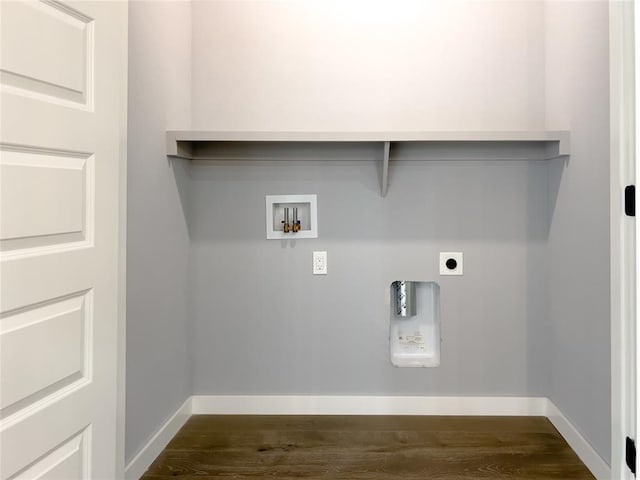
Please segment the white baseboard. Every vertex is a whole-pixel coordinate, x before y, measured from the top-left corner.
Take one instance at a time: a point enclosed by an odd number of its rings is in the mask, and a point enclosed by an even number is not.
[[[162,426],[128,464],[125,469],[125,480],[139,480],[149,467],[189,418],[192,414],[192,397],[188,397],[183,404]]]
[[[186,421],[191,414],[246,415],[447,415],[546,416],[598,480],[611,480],[610,468],[572,424],[550,400],[544,397],[436,397],[414,396],[299,396],[277,395],[196,395],[189,398],[159,430],[126,467],[126,480],[138,480]]]
[[[193,414],[305,415],[512,415],[545,415],[547,398],[541,397],[435,397],[413,396],[270,396],[255,395],[257,396],[192,396]]]
[[[547,400],[547,407],[546,416],[548,418],[574,451],[595,477],[599,480],[611,480],[611,469],[590,444],[551,400]]]

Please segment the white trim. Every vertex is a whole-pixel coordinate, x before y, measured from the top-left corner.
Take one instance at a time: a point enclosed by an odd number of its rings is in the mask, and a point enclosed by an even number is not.
[[[618,2],[610,1],[609,13],[610,101],[610,231],[611,354],[611,474],[614,479],[632,479],[633,475],[626,466],[624,438],[628,436],[635,438],[636,427],[635,423],[636,393],[634,388],[636,359],[634,330],[636,319],[636,237],[636,220],[624,215],[623,194],[625,185],[635,184],[635,128],[634,29],[634,10],[632,2]]]
[[[282,395],[196,395],[189,398],[159,430],[130,462],[126,470],[126,480],[138,480],[192,414],[243,415],[412,415],[546,416],[598,480],[608,480],[612,479],[610,468],[588,442],[555,405],[552,401],[544,397],[439,397],[417,396],[322,396]]]
[[[249,396],[192,396],[193,414],[244,414],[267,415],[271,414],[290,415],[512,415],[533,415],[544,416],[546,409],[546,398],[530,397],[436,397],[414,396],[273,396],[254,395]]]
[[[129,17],[128,4],[121,2],[119,6],[110,6],[119,12],[119,20],[122,26],[117,37],[119,42],[117,47],[122,53],[119,57],[121,61],[120,67],[122,76],[119,106],[120,110],[119,114],[120,118],[119,124],[120,132],[118,184],[119,207],[118,246],[118,274],[117,284],[118,290],[116,356],[116,372],[115,393],[116,397],[115,454],[115,474],[119,479],[125,476],[126,400],[126,321],[127,303],[126,299],[127,283],[127,210],[128,132],[128,73]],[[95,105],[95,88],[91,86],[86,105],[92,109]],[[87,81],[91,80],[88,75],[94,76],[92,67],[87,70]],[[95,159],[88,165],[95,169]],[[95,232],[93,227],[91,236],[95,239]],[[115,50],[116,45],[110,47]]]
[[[192,414],[192,397],[188,397],[183,404],[159,429],[129,463],[126,467],[125,476],[125,480],[139,480],[149,467],[180,429],[187,421]]]
[[[590,444],[552,401],[547,399],[547,407],[546,416],[586,466],[598,480],[610,480],[612,477],[610,468],[607,464],[593,448]]]
[[[631,295],[633,312],[626,319],[626,330],[633,339],[627,341],[630,343],[629,354],[625,359],[630,371],[628,375],[630,392],[626,396],[630,404],[628,414],[630,427],[628,436],[634,440],[637,447],[640,433],[640,417],[637,410],[640,399],[640,357],[638,349],[640,348],[640,328],[638,328],[638,319],[640,315],[640,283],[638,279],[640,268],[638,261],[638,252],[640,248],[640,224],[636,216],[633,220],[635,224],[633,232],[635,236],[633,244],[629,247],[632,251],[626,260],[628,265],[632,265],[633,291]],[[640,4],[638,0],[634,0],[631,6],[633,17],[630,28],[631,32],[627,32],[627,40],[630,36],[634,39],[633,52],[633,85],[627,93],[627,98],[635,98],[634,110],[631,116],[631,124],[627,131],[628,142],[631,146],[631,158],[629,162],[633,171],[633,182],[636,186],[636,204],[638,204],[638,173],[640,169],[640,149],[638,148],[640,136],[640,35],[637,28],[640,23]],[[628,478],[635,478],[640,470],[640,460],[636,454],[635,470],[637,474],[632,477],[629,473]]]

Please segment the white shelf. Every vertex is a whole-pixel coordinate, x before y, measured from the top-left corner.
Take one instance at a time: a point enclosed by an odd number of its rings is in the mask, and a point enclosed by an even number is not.
[[[390,161],[403,160],[547,160],[570,155],[570,131],[473,131],[469,132],[453,131],[431,132],[279,132],[223,131],[187,131],[167,131],[167,155],[192,160],[377,160],[381,163],[381,194],[386,195]]]

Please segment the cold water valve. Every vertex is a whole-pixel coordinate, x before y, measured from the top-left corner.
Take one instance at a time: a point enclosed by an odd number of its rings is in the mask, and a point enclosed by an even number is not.
[[[283,232],[288,234],[291,230],[291,225],[289,219],[289,208],[284,208],[284,218],[281,223],[283,224]]]

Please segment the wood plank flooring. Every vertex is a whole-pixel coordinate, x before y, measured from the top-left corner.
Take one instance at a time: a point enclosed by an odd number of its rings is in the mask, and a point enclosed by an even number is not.
[[[201,480],[226,478],[241,479],[269,478],[286,479],[344,479],[359,480],[396,479],[418,480],[431,479],[450,480],[485,479],[595,479],[549,421],[543,417],[361,416],[230,416],[196,415],[190,419],[151,466],[142,480],[196,479]]]

